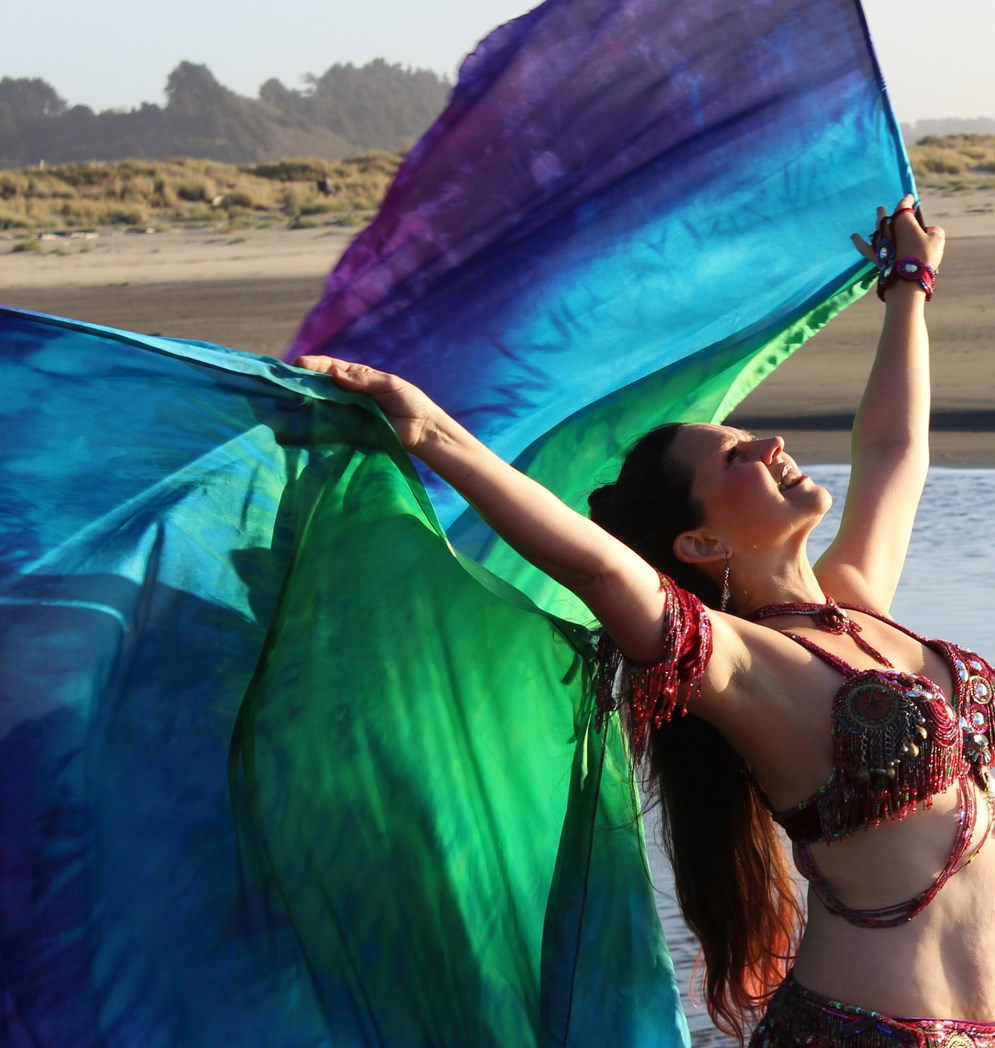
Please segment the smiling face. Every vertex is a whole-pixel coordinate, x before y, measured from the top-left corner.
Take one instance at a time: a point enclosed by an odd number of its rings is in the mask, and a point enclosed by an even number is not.
[[[727,553],[741,553],[782,544],[794,534],[804,539],[832,504],[830,494],[800,471],[792,458],[785,453],[783,439],[778,436],[760,439],[747,432],[732,427],[693,424],[684,426],[674,441],[672,456],[694,470],[692,492],[704,509],[703,529],[725,544]]]

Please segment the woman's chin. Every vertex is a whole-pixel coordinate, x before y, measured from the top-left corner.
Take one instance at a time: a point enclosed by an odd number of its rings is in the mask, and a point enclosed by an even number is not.
[[[824,516],[829,511],[833,504],[833,497],[829,490],[819,485],[814,485],[813,492],[818,499],[820,516]]]

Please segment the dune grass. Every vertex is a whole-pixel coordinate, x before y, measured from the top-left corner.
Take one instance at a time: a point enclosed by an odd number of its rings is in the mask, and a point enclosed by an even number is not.
[[[312,158],[288,159],[276,162],[239,165],[200,160],[85,162],[46,167],[0,170],[0,231],[27,238],[37,233],[118,228],[163,229],[179,226],[236,228],[270,226],[297,228],[333,225],[353,226],[365,224],[375,212],[401,162],[401,154],[368,153],[337,162]],[[995,135],[929,136],[908,149],[921,189],[944,192],[995,188]]]
[[[909,148],[909,154],[920,188],[941,191],[957,191],[995,188],[995,135],[965,134],[946,136],[928,136]]]
[[[89,162],[0,171],[0,231],[19,232],[68,231],[111,227],[150,228],[220,225],[231,228],[273,225],[296,227],[319,225],[356,225],[364,223],[374,214],[402,159],[399,154],[368,153],[339,162],[305,158],[240,166],[201,160]]]

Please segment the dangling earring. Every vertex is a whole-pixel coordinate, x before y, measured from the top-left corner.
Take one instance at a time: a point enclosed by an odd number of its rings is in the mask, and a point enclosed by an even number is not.
[[[720,611],[727,612],[731,597],[730,578],[731,571],[729,557],[727,556],[723,574],[721,597],[720,602]]]

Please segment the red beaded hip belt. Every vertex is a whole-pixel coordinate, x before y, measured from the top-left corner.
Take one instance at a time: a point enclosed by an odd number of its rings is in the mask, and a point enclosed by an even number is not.
[[[928,1018],[894,1019],[864,1008],[839,1002],[804,988],[789,975],[771,1000],[763,1019],[750,1040],[750,1048],[793,1048],[804,1045],[810,1048],[831,1048],[845,1044],[848,1048],[982,1048],[995,1048],[995,1022],[978,1023],[949,1019]]]

